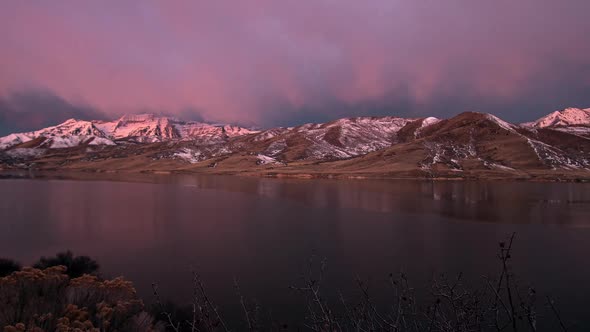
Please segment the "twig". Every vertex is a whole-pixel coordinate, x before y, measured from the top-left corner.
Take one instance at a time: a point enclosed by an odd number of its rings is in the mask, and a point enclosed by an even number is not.
[[[205,291],[204,286],[197,273],[193,271],[193,274],[195,281],[202,296],[204,301],[215,314],[224,331],[229,332],[229,331],[226,325],[220,315],[217,309],[212,303],[208,297]]]
[[[161,310],[161,314],[165,315],[167,317],[168,323],[170,326],[175,332],[179,332],[180,322],[176,324],[175,326],[170,313],[166,311],[164,306],[161,301],[160,298],[158,291],[158,287],[156,283],[152,283],[152,287],[154,296],[156,300],[157,305],[159,306]]]
[[[553,300],[548,296],[547,295],[547,299],[552,310],[558,320],[559,323],[561,328],[564,332],[567,332],[567,329],[557,309],[554,304],[554,300]]]
[[[241,294],[239,285],[237,280],[234,276],[234,286],[237,294],[240,300],[240,303],[244,312],[245,318],[248,325],[248,328],[251,332],[253,329],[252,323],[249,316],[249,311],[247,310],[244,298]]]

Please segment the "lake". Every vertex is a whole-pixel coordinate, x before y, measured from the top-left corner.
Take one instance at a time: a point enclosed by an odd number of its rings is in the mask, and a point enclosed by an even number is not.
[[[294,180],[216,176],[145,176],[129,182],[100,180],[0,179],[0,256],[16,259],[25,265],[68,248],[78,255],[88,255],[98,260],[104,276],[124,276],[132,281],[147,304],[151,301],[151,283],[158,282],[161,296],[179,303],[188,303],[192,292],[191,269],[198,271],[212,297],[230,317],[239,305],[234,288],[234,277],[239,281],[241,291],[247,298],[256,299],[264,310],[272,310],[275,319],[294,322],[304,314],[300,296],[288,288],[298,282],[312,254],[327,260],[325,281],[327,292],[355,294],[355,277],[369,280],[376,295],[384,292],[389,273],[405,272],[417,287],[425,286],[433,273],[463,274],[465,280],[477,284],[485,274],[496,278],[501,268],[497,256],[498,243],[516,232],[512,265],[521,285],[533,285],[541,293],[555,298],[565,319],[581,330],[590,326],[590,259],[590,184],[557,183],[361,180]]]

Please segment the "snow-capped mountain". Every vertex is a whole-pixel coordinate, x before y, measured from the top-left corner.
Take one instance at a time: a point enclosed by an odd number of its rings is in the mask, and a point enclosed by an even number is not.
[[[300,160],[334,160],[351,158],[388,147],[398,142],[398,132],[409,123],[420,122],[420,128],[437,122],[437,118],[419,119],[410,119],[394,117],[357,117],[353,118],[345,118],[326,123],[311,123],[289,128],[274,128],[237,140],[230,145],[212,146],[196,146],[184,148],[177,156],[192,163],[201,161],[210,156],[226,155],[241,151],[253,151],[257,154],[259,162],[263,164],[290,162]]]
[[[86,143],[93,145],[114,145],[113,141],[107,138],[107,136],[90,121],[77,120],[73,119],[69,119],[63,123],[58,125],[31,132],[10,134],[10,135],[0,138],[0,150],[9,148],[18,145],[36,140],[38,147],[53,148],[62,148],[75,146]]]
[[[207,139],[212,140],[254,133],[255,131],[240,127],[228,125],[213,125],[205,123],[190,121],[185,121],[169,117],[161,117],[150,114],[141,114],[139,115],[126,115],[117,120],[109,122],[104,122],[94,121],[96,127],[97,127],[109,137],[117,139],[135,137],[143,137],[153,141],[181,139]]]
[[[589,109],[570,108],[550,114],[534,122],[518,125],[507,122],[491,114],[468,112],[446,119],[429,118],[365,117],[345,118],[325,123],[307,124],[289,128],[279,127],[258,132],[236,126],[207,124],[145,114],[125,116],[113,122],[69,120],[59,125],[28,133],[12,134],[0,139],[0,169],[53,169],[151,171],[190,171],[222,173],[252,173],[318,176],[438,177],[462,177],[466,178],[495,177],[554,179],[590,179],[590,132]]]
[[[567,108],[563,110],[556,111],[541,118],[533,122],[527,123],[523,125],[538,128],[555,127],[578,126],[590,126],[590,108],[586,109],[572,108]]]
[[[199,122],[185,121],[168,117],[161,117],[150,114],[141,114],[139,115],[126,115],[115,121],[89,121],[70,119],[61,124],[31,132],[13,134],[0,138],[0,150],[5,149],[28,142],[37,141],[36,147],[53,148],[61,148],[72,147],[84,144],[93,145],[115,145],[117,140],[124,139],[147,143],[171,140],[196,140],[218,142],[231,137],[249,134],[257,132],[245,128],[227,125],[213,125]]]
[[[396,143],[398,131],[407,124],[416,119],[410,119],[391,117],[360,117],[356,118],[349,118],[337,120],[326,124],[316,125],[317,124],[304,125],[293,130],[301,134],[309,141],[313,143],[309,150],[310,156],[319,159],[330,157],[337,159],[348,158],[364,154],[384,148]]]
[[[556,130],[586,137],[590,137],[590,108],[585,109],[575,108],[567,108],[565,109],[551,113],[533,122],[522,124],[523,127],[539,129],[543,128]]]
[[[386,116],[388,117],[364,117],[346,118],[326,123],[314,124],[307,124],[285,130],[275,134],[271,143],[264,154],[270,156],[275,157],[287,152],[287,145],[292,152],[294,146],[299,146],[298,154],[301,159],[343,159],[357,156],[388,147],[398,142],[398,132],[408,124],[415,121],[421,121],[421,119],[411,119]],[[269,139],[269,132],[263,132],[258,135]],[[434,117],[424,123],[429,124],[436,122]]]
[[[501,168],[505,170],[515,170],[530,167],[547,167],[553,169],[588,169],[590,165],[590,141],[565,134],[551,131],[543,132],[532,130],[506,122],[490,114],[467,112],[433,126],[429,129],[422,142],[428,152],[429,157],[426,167],[442,165],[456,171],[461,171],[466,165],[490,168]]]

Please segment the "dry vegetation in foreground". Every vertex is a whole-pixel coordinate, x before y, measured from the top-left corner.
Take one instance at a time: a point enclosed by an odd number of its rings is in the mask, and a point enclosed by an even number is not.
[[[548,297],[540,299],[535,289],[521,286],[512,269],[511,262],[514,233],[508,241],[499,243],[500,274],[494,278],[484,277],[477,288],[466,286],[462,274],[450,279],[443,275],[433,278],[427,289],[415,289],[404,274],[389,276],[390,301],[386,306],[378,305],[367,283],[356,278],[360,296],[348,298],[341,294],[338,301],[328,301],[324,295],[326,261],[309,260],[308,269],[291,289],[305,299],[307,313],[298,326],[287,326],[261,317],[260,305],[243,298],[237,280],[234,287],[242,312],[243,322],[234,328],[227,324],[218,307],[214,304],[198,274],[193,272],[193,291],[192,302],[186,311],[161,301],[157,284],[153,284],[155,306],[148,311],[137,295],[132,283],[121,278],[103,280],[97,276],[84,273],[80,276],[68,276],[65,264],[84,272],[96,273],[99,265],[87,257],[75,257],[69,252],[59,254],[54,258],[42,258],[39,263],[45,262],[43,269],[29,268],[21,269],[19,265],[8,260],[0,260],[0,326],[6,332],[29,331],[175,331],[273,331],[296,330],[325,331],[409,331],[413,332],[490,331],[567,331],[573,327],[565,323],[553,300]],[[424,291],[429,294],[424,300],[416,296],[417,291]]]
[[[138,297],[132,283],[120,277],[110,280],[101,279],[97,274],[99,267],[97,262],[86,256],[75,256],[68,250],[53,257],[43,257],[32,267],[21,268],[20,264],[10,260],[0,258],[0,326],[4,332],[19,332],[23,331],[40,332],[56,331],[61,332],[89,331],[164,331],[162,324],[155,324],[151,315],[147,313],[142,302]]]
[[[78,331],[155,331],[151,315],[144,311],[143,302],[138,298],[131,282],[118,278],[111,280],[101,280],[96,276],[86,274],[80,277],[71,279],[66,273],[65,266],[54,266],[43,270],[28,267],[0,279],[0,324],[6,332],[29,331],[39,332],[44,331],[57,331],[61,332]]]

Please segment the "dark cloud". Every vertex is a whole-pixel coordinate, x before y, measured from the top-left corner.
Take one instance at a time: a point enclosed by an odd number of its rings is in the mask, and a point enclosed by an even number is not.
[[[75,105],[56,95],[46,90],[27,90],[10,94],[6,96],[0,96],[0,136],[15,132],[31,131],[45,127],[58,124],[68,119],[72,118],[88,120],[93,119],[104,119],[105,115],[92,107],[83,105]]]
[[[545,70],[537,72],[527,81],[519,82],[521,92],[516,95],[498,96],[488,94],[486,90],[474,90],[468,77],[462,76],[461,71],[450,72],[438,85],[426,101],[418,101],[412,93],[410,86],[399,85],[379,98],[352,103],[346,103],[336,99],[296,108],[286,103],[282,104],[278,102],[274,104],[281,112],[275,112],[265,119],[265,125],[293,126],[306,122],[323,122],[342,117],[357,116],[380,116],[391,115],[403,117],[418,117],[435,116],[441,118],[451,117],[465,111],[471,111],[491,113],[513,123],[520,123],[535,120],[551,112],[569,107],[590,108],[590,70],[590,63],[569,63],[555,62]]]

